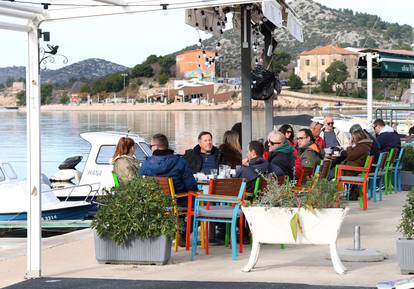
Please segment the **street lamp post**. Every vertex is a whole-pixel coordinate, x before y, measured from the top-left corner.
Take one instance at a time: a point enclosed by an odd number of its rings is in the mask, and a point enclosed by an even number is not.
[[[128,75],[128,73],[122,73],[121,76],[123,76],[123,90],[125,91],[126,82],[126,78]],[[126,92],[126,99],[127,97],[126,101],[127,100],[126,102],[128,103],[128,95]]]

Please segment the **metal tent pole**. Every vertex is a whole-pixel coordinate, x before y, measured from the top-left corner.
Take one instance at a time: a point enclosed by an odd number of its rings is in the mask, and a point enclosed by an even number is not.
[[[32,24],[32,28],[28,33],[28,59],[26,71],[26,83],[27,123],[27,188],[30,195],[29,200],[27,216],[27,267],[26,278],[37,278],[41,277],[41,181],[40,136],[40,87],[39,64],[39,48],[38,27]]]
[[[366,56],[367,64],[367,116],[368,124],[369,126],[372,122],[373,106],[373,98],[372,89],[373,83],[372,64],[372,60],[373,56],[372,53],[368,52]]]
[[[241,5],[241,71],[242,93],[242,148],[244,158],[247,152],[248,145],[252,138],[252,120],[251,97],[251,13],[249,8],[245,5]]]

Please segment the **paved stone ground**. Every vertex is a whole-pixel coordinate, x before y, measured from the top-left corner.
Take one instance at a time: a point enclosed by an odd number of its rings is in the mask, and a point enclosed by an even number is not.
[[[373,287],[360,287],[338,286],[330,286],[299,284],[277,283],[251,282],[220,282],[168,281],[129,280],[97,279],[62,278],[45,278],[43,279],[28,280],[5,288],[8,289],[74,289],[72,288],[81,289],[130,289],[134,288],[145,289],[222,289],[347,289],[373,289]]]

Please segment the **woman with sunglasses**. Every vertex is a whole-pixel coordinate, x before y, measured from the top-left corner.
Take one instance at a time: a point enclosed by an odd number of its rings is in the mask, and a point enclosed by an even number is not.
[[[295,176],[299,184],[300,183],[301,183],[303,176],[304,171],[302,165],[299,153],[297,147],[297,146],[294,141],[294,131],[291,125],[287,124],[283,124],[279,129],[280,132],[284,134],[288,143],[294,148],[295,166]]]

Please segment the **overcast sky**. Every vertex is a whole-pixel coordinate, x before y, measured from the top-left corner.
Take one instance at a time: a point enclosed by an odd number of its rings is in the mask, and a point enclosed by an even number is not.
[[[68,65],[88,58],[101,58],[130,67],[141,62],[150,54],[164,55],[196,43],[199,37],[195,29],[184,23],[184,11],[169,11],[166,16],[160,12],[127,16],[100,17],[87,19],[53,22],[42,24],[42,30],[51,32],[51,39],[50,44],[56,44],[60,46],[59,51],[70,59]],[[322,0],[314,0],[334,9],[347,8],[356,11],[378,15],[385,21],[414,26],[414,18],[411,13],[414,9],[414,0]],[[0,67],[26,65],[26,34],[22,33],[0,30],[1,43],[0,48]],[[54,66],[49,68],[57,68],[63,65],[58,57]]]

